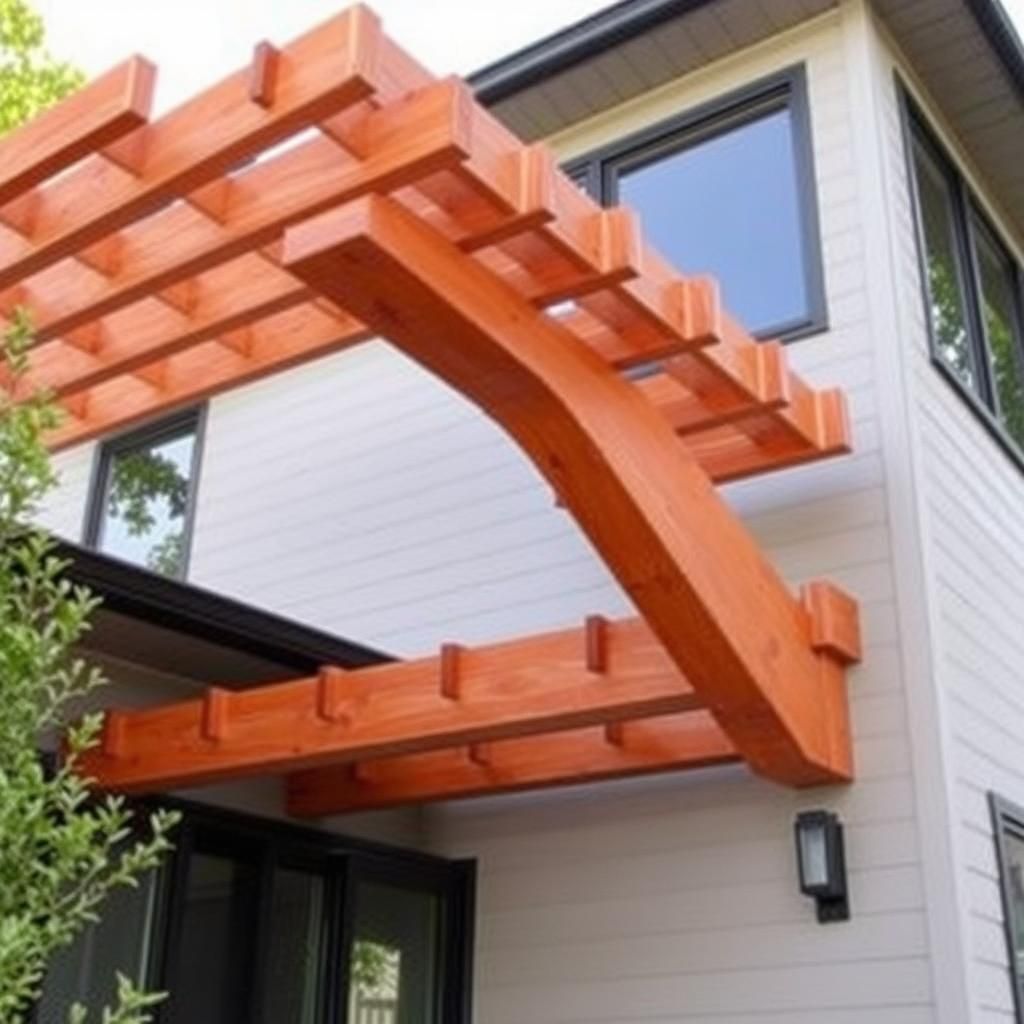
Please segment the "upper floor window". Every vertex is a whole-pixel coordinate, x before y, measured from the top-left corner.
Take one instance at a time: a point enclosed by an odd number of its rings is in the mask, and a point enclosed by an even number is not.
[[[990,797],[1002,894],[1003,910],[1011,978],[1017,1021],[1024,1021],[1024,811],[994,794]]]
[[[1021,280],[1020,269],[958,171],[908,97],[904,95],[910,168],[914,191],[922,272],[933,360],[1002,440],[1014,443],[1018,455],[1024,448],[1024,333],[1022,329]]]
[[[196,489],[200,426],[200,413],[194,410],[104,443],[100,451],[88,518],[86,542],[97,549],[171,577],[185,576]]]
[[[804,70],[799,66],[633,136],[571,164],[569,170],[606,204],[622,202],[640,213],[646,238],[675,266],[687,274],[710,274],[719,281],[727,308],[751,331],[762,337],[794,337],[825,327],[825,308],[810,131]]]

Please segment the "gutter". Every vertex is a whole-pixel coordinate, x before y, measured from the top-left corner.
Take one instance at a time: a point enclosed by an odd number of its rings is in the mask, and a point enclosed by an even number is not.
[[[467,80],[481,103],[490,105],[519,92],[678,16],[701,7],[715,0],[619,0],[621,1],[480,69],[468,76]]]
[[[313,672],[324,664],[356,669],[394,660],[383,653],[193,585],[158,574],[125,561],[61,540],[53,553],[69,563],[65,574],[73,583],[87,586],[102,602],[102,608],[273,662],[300,672]]]
[[[669,20],[715,2],[715,0],[619,0],[621,1],[480,69],[467,77],[480,103],[494,104],[602,53]],[[1024,44],[999,0],[963,0],[1022,98],[1024,98]]]

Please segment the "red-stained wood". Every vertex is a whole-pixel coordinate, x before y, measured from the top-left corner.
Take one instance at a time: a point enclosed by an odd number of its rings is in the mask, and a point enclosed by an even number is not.
[[[200,734],[203,739],[216,743],[229,738],[232,695],[231,691],[221,687],[209,687],[204,694],[201,713]]]
[[[238,72],[153,123],[143,126],[105,150],[107,157],[123,151],[132,154],[119,160],[96,157],[40,191],[31,242],[0,235],[0,289],[17,283],[151,212],[163,199],[191,191],[232,169],[237,161],[286,138],[301,129],[373,94],[380,83],[374,77],[381,37],[376,17],[363,7],[351,8],[283,48],[274,105],[266,109],[249,101],[249,68]],[[74,201],[84,193],[92,197],[89,203]]]
[[[167,295],[167,289],[242,254],[272,243],[288,224],[360,194],[393,188],[435,169],[457,163],[465,150],[465,92],[448,82],[439,82],[370,116],[365,129],[373,145],[373,156],[363,161],[343,161],[335,144],[317,138],[239,175],[232,183],[231,220],[224,225],[199,215],[186,204],[169,207],[121,234],[123,272],[111,278],[70,276],[59,266],[29,283],[25,301],[40,309],[36,326],[37,340],[44,341],[159,292]]]
[[[360,762],[358,773],[352,773],[352,765],[328,766],[290,775],[287,781],[286,809],[293,817],[306,818],[549,787],[581,784],[646,774],[693,769],[737,762],[742,757],[708,712],[696,712],[637,720],[519,739],[497,741],[480,748],[440,750],[394,758]]]
[[[810,642],[814,649],[828,653],[835,659],[847,664],[857,664],[862,658],[862,644],[857,603],[847,594],[826,581],[812,581],[801,588],[801,600],[810,620]]]
[[[273,107],[277,89],[277,83],[281,62],[281,52],[272,44],[264,40],[255,47],[250,70],[249,97],[253,102],[265,108]]]
[[[345,688],[346,684],[346,672],[335,666],[325,666],[321,670],[317,680],[316,714],[325,721],[333,723],[341,721],[344,716]]]
[[[701,702],[646,625],[637,619],[607,623],[608,671],[597,680],[586,668],[581,628],[458,651],[458,693],[454,699],[443,695],[440,684],[440,656],[349,671],[336,678],[328,712],[324,713],[323,674],[242,691],[209,690],[202,699],[121,713],[116,753],[99,748],[83,757],[82,771],[105,787],[132,793],[349,761],[356,761],[592,725],[609,721],[692,710]]]
[[[848,779],[852,771],[842,666],[828,655],[811,650],[806,615],[692,458],[687,456],[656,409],[603,361],[532,307],[511,288],[392,200],[371,196],[287,232],[284,265],[313,288],[342,305],[475,402],[518,442],[559,494],[650,625],[753,768],[780,781],[801,785]]]

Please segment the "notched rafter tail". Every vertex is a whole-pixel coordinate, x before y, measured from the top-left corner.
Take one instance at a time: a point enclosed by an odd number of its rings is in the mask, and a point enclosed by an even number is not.
[[[317,679],[316,698],[316,712],[319,719],[328,723],[337,723],[345,717],[343,709],[345,700],[346,670],[336,666],[323,666],[320,671]]]
[[[457,701],[460,696],[460,680],[461,662],[464,655],[464,647],[457,643],[448,642],[441,645],[438,658],[440,692],[446,699]]]
[[[604,674],[608,669],[608,620],[602,615],[595,614],[586,617],[584,623],[585,653],[585,662],[587,671],[597,674]]]
[[[100,749],[105,757],[116,758],[124,756],[126,748],[127,720],[123,711],[113,708],[109,708],[104,713],[100,744]]]
[[[215,743],[225,740],[229,737],[230,731],[231,702],[232,696],[230,691],[221,687],[212,686],[207,688],[204,694],[200,730],[202,736],[205,740]]]
[[[262,41],[255,46],[250,67],[249,88],[249,97],[252,102],[264,108],[269,108],[274,104],[281,59],[281,51],[268,41]]]

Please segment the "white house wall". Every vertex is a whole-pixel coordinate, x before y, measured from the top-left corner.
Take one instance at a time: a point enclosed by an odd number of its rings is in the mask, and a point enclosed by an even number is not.
[[[890,85],[890,162],[893,180],[891,221],[897,245],[901,316],[900,344],[909,353],[921,500],[920,520],[928,582],[928,602],[934,625],[935,685],[943,707],[942,739],[950,784],[952,840],[957,872],[955,886],[965,947],[970,1020],[979,1024],[1012,1024],[1014,1013],[988,794],[991,790],[1019,803],[1024,802],[1024,475],[930,361],[916,241],[895,93]],[[942,118],[890,42],[884,66],[890,81],[897,68],[1011,247],[1021,263],[1024,251]]]

